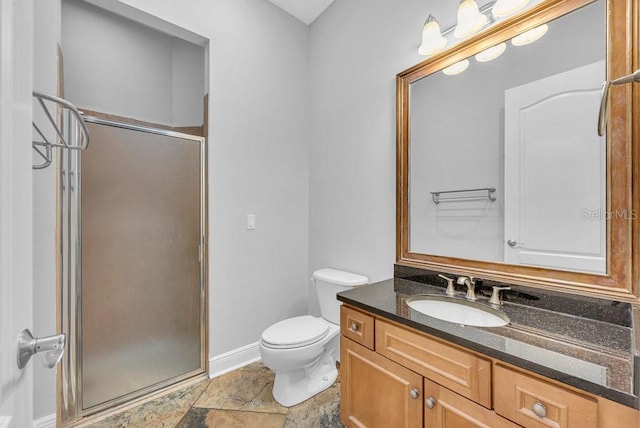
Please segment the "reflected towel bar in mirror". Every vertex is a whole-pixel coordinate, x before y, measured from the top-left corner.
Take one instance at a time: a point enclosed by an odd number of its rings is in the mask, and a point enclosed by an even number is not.
[[[443,201],[456,201],[468,199],[482,199],[486,197],[492,202],[496,200],[496,198],[494,194],[496,190],[493,186],[489,188],[479,188],[471,189],[453,190],[445,191],[431,192],[433,202],[437,205]],[[471,192],[487,192],[487,195],[477,195],[455,196],[447,198],[440,198],[440,194],[461,193],[469,193]]]

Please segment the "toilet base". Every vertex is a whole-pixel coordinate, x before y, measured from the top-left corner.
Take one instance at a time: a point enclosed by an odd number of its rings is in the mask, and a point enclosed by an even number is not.
[[[303,402],[333,385],[338,377],[338,372],[335,361],[329,353],[325,353],[318,361],[306,368],[302,368],[294,370],[276,372],[273,389],[273,395],[276,401],[283,406],[290,407]]]

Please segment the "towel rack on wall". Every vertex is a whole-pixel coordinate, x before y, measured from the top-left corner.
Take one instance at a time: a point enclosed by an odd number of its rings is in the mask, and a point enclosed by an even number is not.
[[[445,191],[431,192],[433,202],[437,205],[441,202],[446,201],[458,201],[468,199],[476,200],[481,199],[487,198],[492,202],[496,200],[496,198],[494,194],[496,190],[493,186],[489,188],[479,188],[471,189],[453,190]],[[440,198],[440,194],[459,193],[470,193],[472,192],[487,192],[487,195],[476,195],[454,196],[446,198]]]
[[[32,146],[34,150],[42,160],[41,163],[32,165],[33,169],[43,169],[49,166],[52,161],[52,148],[58,148],[76,150],[83,150],[87,148],[89,144],[89,132],[83,119],[81,114],[73,104],[61,98],[34,91],[32,96],[39,104],[44,115],[55,132],[54,138],[48,138],[44,135],[50,130],[36,124],[36,113],[34,110],[34,118],[32,124],[34,130],[41,140],[32,139]],[[55,106],[55,113],[60,119],[60,126],[48,106],[47,103],[51,106]],[[51,142],[55,139],[60,142]],[[80,134],[76,133],[79,128]]]

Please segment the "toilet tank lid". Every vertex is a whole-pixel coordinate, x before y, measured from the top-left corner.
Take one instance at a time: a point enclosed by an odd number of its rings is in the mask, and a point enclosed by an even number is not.
[[[343,286],[358,286],[368,284],[368,278],[365,276],[353,273],[330,268],[323,268],[313,272],[312,279]]]

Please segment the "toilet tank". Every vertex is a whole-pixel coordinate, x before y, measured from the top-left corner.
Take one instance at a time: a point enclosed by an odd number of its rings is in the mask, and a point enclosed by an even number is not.
[[[340,307],[341,303],[336,299],[336,294],[354,287],[365,285],[369,282],[366,276],[330,268],[324,268],[313,272],[312,279],[316,285],[316,291],[318,298],[322,317],[331,323],[340,324]]]

